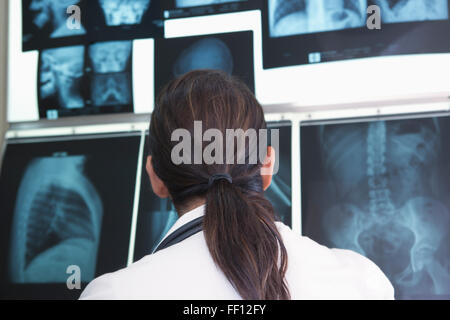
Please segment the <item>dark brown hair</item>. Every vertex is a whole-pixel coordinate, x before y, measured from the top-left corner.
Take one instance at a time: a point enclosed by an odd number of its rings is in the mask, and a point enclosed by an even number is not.
[[[263,110],[250,90],[240,81],[220,71],[201,70],[190,72],[168,84],[160,93],[151,119],[149,139],[149,148],[155,173],[166,185],[177,209],[186,206],[192,199],[203,198],[207,201],[203,223],[203,229],[206,242],[213,259],[243,299],[289,299],[290,295],[285,279],[287,267],[287,252],[275,223],[275,213],[271,204],[264,196],[262,182],[260,161],[256,164],[212,164],[187,164],[175,165],[171,159],[172,148],[179,142],[171,142],[172,132],[176,129],[187,129],[194,138],[194,121],[202,121],[203,131],[213,128],[219,129],[225,137],[226,129],[241,129],[245,131],[250,128],[257,130],[266,128]],[[232,184],[225,180],[219,180],[209,186],[209,179],[212,175],[228,173],[232,178]],[[249,152],[246,144],[246,158]],[[203,149],[208,144],[203,143]]]

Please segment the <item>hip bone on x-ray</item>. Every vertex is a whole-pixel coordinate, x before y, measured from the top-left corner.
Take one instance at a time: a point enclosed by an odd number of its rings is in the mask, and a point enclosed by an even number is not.
[[[450,255],[448,249],[448,238],[450,223],[450,215],[447,199],[449,189],[441,171],[443,167],[438,163],[444,154],[439,123],[436,119],[414,119],[397,121],[379,121],[366,124],[320,126],[320,142],[326,178],[324,186],[315,191],[320,197],[325,197],[329,200],[320,206],[320,225],[305,226],[311,232],[318,227],[330,246],[355,250],[369,257],[385,272],[395,286],[398,298],[423,297],[430,295],[450,295]]]
[[[85,156],[54,156],[34,159],[28,166],[19,187],[15,207],[11,241],[9,267],[10,278],[13,283],[65,283],[68,276],[66,272],[67,268],[74,265],[79,267],[81,271],[81,281],[86,282],[92,280],[95,275],[97,254],[100,236],[103,209],[101,200],[96,189],[83,173]]]

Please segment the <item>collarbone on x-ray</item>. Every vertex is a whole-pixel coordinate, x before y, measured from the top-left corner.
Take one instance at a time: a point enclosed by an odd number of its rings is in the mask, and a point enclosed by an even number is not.
[[[271,37],[276,37],[338,30],[362,27],[366,25],[366,18],[367,0],[335,0],[331,1],[325,0],[269,0],[269,15],[270,33]]]
[[[12,283],[65,283],[67,278],[66,269],[73,264],[81,268],[82,274],[82,281],[91,281],[95,274],[97,253],[100,237],[103,207],[100,197],[96,189],[83,173],[84,164],[86,160],[84,156],[56,157],[36,158],[27,167],[17,195],[12,232],[9,264],[10,276]]]
[[[374,3],[380,7],[382,15],[382,21],[385,23],[393,23],[408,22],[430,20],[441,20],[448,19],[448,0],[374,0]]]

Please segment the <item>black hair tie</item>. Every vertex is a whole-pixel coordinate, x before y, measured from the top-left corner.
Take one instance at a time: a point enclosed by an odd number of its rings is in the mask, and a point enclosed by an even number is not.
[[[216,181],[223,180],[227,180],[231,185],[232,183],[232,177],[228,174],[215,174],[211,176],[210,175],[208,186],[209,189]]]

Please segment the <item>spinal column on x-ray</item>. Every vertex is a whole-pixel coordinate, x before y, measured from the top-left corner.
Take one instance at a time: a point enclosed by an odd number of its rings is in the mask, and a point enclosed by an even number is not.
[[[270,33],[272,37],[276,37],[327,31],[337,30],[360,27],[365,26],[367,2],[366,0],[335,0],[331,1],[327,0],[269,0]]]
[[[9,267],[11,281],[15,283],[65,283],[68,276],[66,272],[68,266],[75,265],[81,267],[81,281],[91,281],[95,274],[97,254],[98,249],[103,211],[102,203],[96,189],[83,173],[85,156],[69,156],[67,157],[58,157],[36,158],[29,164],[19,187],[16,201],[11,239]]]
[[[436,254],[448,232],[447,228],[450,221],[449,211],[433,192],[433,185],[439,177],[435,170],[440,148],[439,139],[439,128],[434,120],[408,120],[396,122],[373,122],[364,127],[360,125],[348,125],[326,129],[322,136],[322,145],[324,149],[325,163],[332,178],[338,202],[325,213],[322,223],[325,233],[334,246],[351,249],[366,255],[378,264],[396,286],[400,295],[423,293],[424,288],[434,294],[450,294],[450,275],[445,266],[450,264],[450,257],[446,255],[438,262]],[[424,279],[431,279],[424,285]]]
[[[98,0],[103,11],[105,16],[107,26],[111,26],[130,25],[140,24],[144,15],[149,8],[151,1],[149,0]]]

